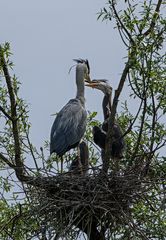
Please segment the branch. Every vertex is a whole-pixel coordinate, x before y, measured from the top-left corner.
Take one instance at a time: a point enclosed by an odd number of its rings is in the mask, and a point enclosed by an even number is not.
[[[130,77],[130,73],[129,72],[128,77],[129,83],[132,90],[136,96],[142,100],[144,99],[141,95],[139,89],[138,85],[137,87],[137,83],[135,80],[135,83],[137,90],[139,93],[136,92],[135,88],[134,88]]]
[[[15,163],[17,168],[15,169],[18,179],[22,181],[22,177],[24,174],[23,169],[24,171],[23,164],[23,163],[21,159],[21,151],[19,137],[18,125],[17,120],[18,122],[17,116],[16,105],[16,101],[11,78],[8,69],[7,65],[2,48],[0,45],[0,60],[2,68],[6,82],[8,90],[10,100],[11,110],[11,114],[12,128],[14,140],[15,150]]]
[[[146,114],[147,106],[147,100],[145,97],[144,102],[143,111],[142,115],[141,124],[138,137],[136,144],[134,153],[132,155],[131,159],[135,160],[134,159],[138,151],[142,136],[143,128]]]
[[[132,56],[134,54],[131,54],[126,64],[121,77],[117,90],[115,90],[115,95],[113,100],[112,109],[111,107],[111,112],[108,122],[111,124],[108,124],[108,130],[106,138],[106,148],[104,160],[103,165],[103,169],[104,173],[107,173],[109,168],[109,163],[111,155],[111,148],[113,140],[112,138],[113,134],[113,127],[115,119],[116,111],[119,99],[119,97],[122,91],[127,75],[131,66],[131,62]],[[113,168],[115,167],[113,166],[112,166]]]
[[[26,136],[29,147],[30,152],[34,161],[37,171],[39,172],[39,168],[37,163],[33,149],[33,147],[30,141],[29,137],[29,133],[26,132]]]
[[[12,119],[10,115],[6,112],[2,106],[0,106],[0,110],[8,119],[12,121]]]
[[[97,228],[96,219],[92,219],[92,221],[90,225],[90,227],[86,225],[85,226],[84,220],[83,218],[83,221],[79,222],[77,226],[80,230],[86,233],[89,238],[89,240],[105,240],[105,239],[104,235],[100,232],[99,232]]]
[[[119,23],[121,27],[125,32],[130,40],[131,44],[135,44],[135,43],[131,35],[128,31],[123,23],[120,18],[117,12],[115,7],[115,3],[113,2],[112,1],[112,6],[115,16]]]
[[[1,152],[0,155],[0,159],[7,164],[7,165],[15,170],[16,168],[16,166],[9,161]]]
[[[158,2],[156,6],[155,12],[154,12],[150,26],[148,30],[143,33],[143,36],[147,36],[152,30],[153,32],[153,30],[155,26],[155,24],[159,14],[161,5],[162,4],[162,0],[158,0]]]
[[[4,229],[5,230],[6,227],[7,229],[9,225],[12,221],[12,229],[10,235],[12,236],[14,228],[15,222],[21,217],[22,213],[21,208],[21,204],[19,204],[19,213],[14,216],[6,223],[5,224],[5,225],[1,227],[0,231],[1,233]]]
[[[153,90],[154,89],[150,88],[152,101],[153,114],[152,121],[152,130],[151,139],[150,150],[152,153],[154,144],[155,131],[156,121],[157,113],[155,104],[155,100]]]
[[[128,128],[124,133],[121,138],[123,138],[131,131],[134,124],[137,119],[142,107],[143,101],[142,99],[141,102],[137,112],[134,118],[130,124]]]
[[[22,216],[22,208],[20,207],[22,207],[20,203],[19,205],[19,213],[12,218],[12,227],[11,232],[12,236],[15,228],[16,223]]]

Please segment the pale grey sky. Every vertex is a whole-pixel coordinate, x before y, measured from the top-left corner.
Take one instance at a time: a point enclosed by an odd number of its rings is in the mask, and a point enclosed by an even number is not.
[[[75,97],[75,70],[73,69],[69,76],[68,71],[73,64],[72,58],[87,58],[90,62],[92,78],[104,78],[109,79],[111,85],[115,88],[119,80],[123,67],[124,57],[126,53],[117,31],[113,29],[113,25],[109,22],[105,22],[97,21],[97,13],[101,8],[105,6],[106,0],[83,0],[85,1],[75,0],[58,1],[52,0],[31,0],[27,1],[19,0],[10,1],[4,0],[0,0],[1,11],[0,18],[0,43],[7,41],[11,43],[11,48],[14,55],[12,58],[15,64],[14,71],[22,84],[20,94],[30,105],[30,120],[32,124],[31,135],[32,142],[38,147],[42,146],[45,140],[49,140],[50,131],[54,118],[51,114],[58,112],[67,102],[71,98]],[[98,91],[90,89],[86,89],[86,109],[99,112],[98,119],[102,120],[101,102],[103,95]],[[124,92],[122,96],[126,96]]]

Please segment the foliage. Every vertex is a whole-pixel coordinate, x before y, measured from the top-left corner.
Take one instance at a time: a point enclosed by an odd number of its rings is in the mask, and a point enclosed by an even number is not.
[[[28,119],[28,107],[25,101],[19,97],[20,83],[15,75],[11,77],[9,71],[13,71],[13,64],[10,60],[11,55],[9,43],[0,46],[0,119],[1,123],[0,134],[0,166],[2,175],[0,179],[1,194],[0,207],[0,239],[57,239],[64,236],[68,239],[75,239],[79,237],[80,231],[86,233],[90,239],[126,239],[165,239],[166,226],[165,221],[165,204],[166,200],[165,185],[166,165],[165,161],[166,129],[164,117],[166,112],[166,55],[164,51],[166,30],[166,21],[160,9],[164,8],[166,3],[162,0],[154,1],[138,1],[130,0],[122,1],[108,0],[107,5],[98,13],[98,19],[113,23],[126,49],[126,61],[112,105],[110,119],[112,125],[117,120],[123,130],[126,146],[124,158],[119,160],[116,171],[114,159],[110,160],[109,150],[105,153],[108,160],[108,171],[105,175],[101,175],[102,165],[101,152],[99,148],[94,145],[92,131],[93,126],[102,124],[96,118],[97,113],[89,113],[86,133],[84,137],[89,149],[90,170],[88,176],[82,177],[78,174],[75,178],[69,171],[70,163],[77,157],[77,151],[65,153],[64,162],[56,156],[52,156],[47,160],[45,156],[49,143],[39,150],[31,143],[29,136],[31,125]],[[127,82],[130,93],[128,102],[122,103],[122,112],[117,114],[116,109],[125,82]],[[128,104],[129,100],[135,102],[136,107],[133,111]],[[33,166],[28,166],[29,159],[33,160]],[[107,142],[108,148],[111,141],[111,136]],[[37,164],[39,158],[42,165]],[[80,219],[76,222],[75,216]],[[84,214],[80,213],[84,208]]]

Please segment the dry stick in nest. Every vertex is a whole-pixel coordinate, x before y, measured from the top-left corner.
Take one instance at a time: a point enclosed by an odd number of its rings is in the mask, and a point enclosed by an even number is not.
[[[103,185],[103,183],[99,177],[93,179],[89,176],[85,178],[78,177],[70,178],[70,182],[68,177],[64,174],[59,178],[59,182],[52,183],[52,187],[53,185],[57,185],[57,190],[49,197],[47,197],[39,191],[40,198],[35,195],[37,201],[40,200],[41,204],[41,210],[44,202],[44,207],[43,214],[47,213],[46,219],[48,217],[50,212],[51,219],[47,221],[51,222],[52,218],[57,219],[59,215],[59,209],[61,209],[61,215],[63,220],[69,219],[70,225],[74,225],[78,227],[85,232],[94,237],[90,239],[97,239],[95,234],[102,237],[102,233],[98,232],[98,228],[97,227],[99,223],[98,219],[102,220],[103,216],[107,213],[109,219],[112,219],[111,215],[116,219],[120,219],[121,215],[121,211],[128,213],[129,204],[133,201],[133,196],[139,196],[138,194],[141,190],[140,186],[140,182],[133,175],[129,176],[119,176],[109,177],[107,184]],[[88,229],[86,223],[91,221],[92,228]],[[47,188],[45,185],[46,189],[50,188],[49,184]],[[71,220],[71,214],[73,211],[72,218]],[[66,223],[68,226],[68,221]]]

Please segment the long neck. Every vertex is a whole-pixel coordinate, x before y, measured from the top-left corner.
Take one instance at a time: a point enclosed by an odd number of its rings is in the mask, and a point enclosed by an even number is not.
[[[104,120],[106,120],[109,116],[111,109],[111,94],[105,94],[103,100],[102,104],[103,110]]]
[[[81,102],[83,106],[85,104],[84,91],[84,71],[83,69],[79,67],[80,68],[76,68],[76,79],[77,91],[76,98],[78,98]]]

